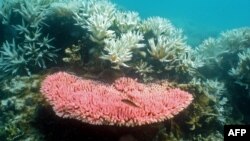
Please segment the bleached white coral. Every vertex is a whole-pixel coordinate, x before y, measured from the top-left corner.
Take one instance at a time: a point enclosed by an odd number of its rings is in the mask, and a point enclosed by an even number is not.
[[[250,28],[248,27],[244,27],[242,28],[234,29],[221,33],[221,34],[217,39],[211,38],[209,38],[196,48],[194,55],[195,56],[196,56],[205,62],[205,67],[207,67],[212,70],[216,67],[220,69],[229,73],[236,80],[235,82],[247,88],[249,84],[248,85],[250,76],[248,75],[249,71],[248,69],[249,65],[247,65],[247,59],[250,54],[247,50],[250,46]],[[231,66],[232,67],[229,71],[227,68]],[[236,66],[232,66],[236,64],[238,65]],[[238,53],[238,58],[237,56]],[[222,67],[225,66],[227,67]]]
[[[189,51],[187,48],[187,52],[182,54],[179,58],[180,58],[176,63],[175,61],[175,65],[173,65],[176,71],[178,72],[187,73],[192,75],[196,73],[196,70],[204,65],[204,62],[195,56],[193,56],[191,48]],[[169,70],[169,66],[165,66],[167,67],[165,69]]]
[[[229,71],[229,75],[230,75],[236,78],[236,81],[235,82],[240,85],[246,87],[244,88],[248,89],[250,85],[250,50],[249,48],[244,51],[240,53],[238,53],[239,61],[236,67],[237,68],[233,68]]]
[[[120,67],[121,66],[128,67],[128,65],[124,62],[130,61],[132,58],[132,53],[130,49],[125,47],[122,41],[113,39],[107,39],[105,40],[105,44],[104,51],[107,52],[103,54],[100,58],[105,60],[109,60],[112,63],[116,65],[112,68],[119,69]]]
[[[114,69],[115,68],[119,69],[119,66],[129,67],[128,66],[125,62],[127,62],[131,60],[132,58],[132,50],[138,48],[144,47],[144,44],[140,43],[139,42],[143,40],[143,35],[138,32],[133,32],[131,31],[121,35],[121,37],[117,39],[113,38],[111,39],[107,39],[104,41],[105,43],[104,49],[105,53],[100,57],[101,59],[108,60],[115,65]]]
[[[82,27],[82,28],[86,28],[86,19],[88,18],[89,10],[91,9],[93,2],[92,0],[88,1],[90,2],[84,1],[82,1],[79,5],[79,10],[78,8],[75,12],[74,10],[74,18],[76,22],[76,25],[78,25]]]
[[[250,49],[245,49],[247,50],[240,53],[238,53],[239,60],[238,67],[235,69],[234,67],[230,72],[229,74],[233,76],[234,75],[238,75],[242,72],[240,71],[244,71],[241,69],[246,69],[250,71],[250,64],[243,64],[247,61],[250,61]],[[241,68],[241,67],[245,67],[246,68]]]
[[[105,0],[103,1],[96,1],[92,0],[94,1],[83,1],[81,6],[78,12],[74,12],[75,16],[75,19],[77,23],[77,25],[79,25],[83,28],[88,30],[91,34],[90,39],[95,42],[100,43],[106,38],[110,38],[114,36],[114,31],[113,31],[109,29],[113,23],[114,19],[114,15],[116,8],[115,10],[115,5]]]
[[[205,40],[197,47],[195,51],[195,55],[199,56],[202,59],[207,63],[212,60],[213,60],[216,62],[218,62],[224,54],[229,53],[234,54],[232,53],[237,53],[238,51],[242,51],[250,46],[250,28],[246,27],[242,28],[241,28],[229,30],[225,32],[222,32],[219,38],[216,39],[212,38],[211,37]]]
[[[209,92],[210,97],[214,97],[215,99],[213,100],[218,101],[219,101],[219,99],[226,90],[225,86],[223,82],[219,82],[218,80],[213,80],[207,79],[205,83],[207,90],[208,94]]]
[[[92,16],[88,18],[87,22],[87,26],[86,26],[89,32],[91,33],[90,38],[93,41],[98,43],[102,41],[106,38],[110,38],[115,36],[113,30],[109,30],[109,29],[113,23],[113,18],[110,18],[100,14],[96,15],[92,15]]]
[[[139,32],[128,31],[127,33],[121,34],[121,38],[120,39],[122,43],[123,41],[124,46],[125,46],[130,49],[133,49],[145,47],[145,44],[141,43],[140,42],[144,40],[144,36]]]
[[[130,12],[123,12],[119,11],[115,13],[115,24],[122,33],[133,30],[137,28],[138,28],[138,27],[140,20],[139,14],[137,12],[133,12],[129,11]]]
[[[81,3],[84,1],[76,0],[54,0],[54,2],[50,4],[50,5],[49,9],[48,9],[46,14],[49,15],[55,14],[53,15],[59,17],[61,16],[72,17],[72,15],[80,9]]]
[[[245,50],[243,49],[250,46],[250,28],[248,27],[242,27],[244,28],[240,28],[226,31],[226,32],[221,33],[221,37],[219,39],[221,44],[227,49],[231,52],[233,52],[239,50]]]
[[[98,0],[100,1],[96,0],[98,1],[94,1],[92,5],[92,8],[90,8],[88,15],[102,14],[107,17],[109,17],[113,16],[116,10],[115,5],[107,0]]]
[[[203,64],[202,62],[198,61],[198,59],[192,56],[191,52],[192,50],[185,42],[183,37],[181,36],[167,36],[161,35],[156,39],[152,38],[148,40],[150,49],[149,47],[148,51],[149,53],[154,60],[158,60],[162,65],[165,69],[166,71],[175,70],[175,72],[182,73],[186,73],[191,74],[195,73],[195,69],[202,66]]]
[[[177,61],[174,59],[176,59],[179,53],[184,51],[186,50],[186,46],[181,37],[171,38],[170,38],[166,36],[160,36],[155,40],[152,38],[148,40],[150,48],[148,51],[153,58],[162,62],[166,62]]]
[[[169,20],[159,17],[151,17],[142,22],[142,24],[140,26],[141,31],[144,33],[151,32],[149,31],[153,32],[155,36],[159,36],[163,34],[166,35],[172,34],[172,31],[173,33],[175,29]]]
[[[219,41],[215,39],[210,37],[210,38],[207,39],[202,42],[202,44],[201,44],[194,50],[193,55],[200,59],[201,60],[205,63],[211,63],[211,61],[214,61],[219,62],[220,56],[223,55],[223,54],[228,52],[228,50],[224,48],[225,47],[221,45]]]
[[[226,93],[225,83],[219,81],[216,79],[214,80],[208,79],[205,81],[201,81],[201,79],[193,78],[190,82],[191,85],[196,85],[201,86],[201,87],[205,93],[204,93],[208,98],[214,102],[214,107],[216,111],[216,113],[214,113],[214,116],[216,116],[218,121],[220,121],[223,126],[227,120],[227,116],[232,112],[232,107],[229,105],[228,101],[229,101],[227,96]],[[224,115],[228,115],[226,116]]]
[[[206,81],[201,81],[203,80],[194,77],[189,83],[193,85],[198,85],[202,86],[203,90],[204,91],[206,96],[211,100],[215,102],[220,102],[221,98],[227,98],[222,94],[225,94],[226,90],[225,85],[224,83],[219,81],[216,79],[214,80],[210,79],[206,79]]]

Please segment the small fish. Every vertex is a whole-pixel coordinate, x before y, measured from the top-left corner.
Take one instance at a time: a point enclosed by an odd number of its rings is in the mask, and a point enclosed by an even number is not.
[[[123,99],[120,101],[124,102],[124,103],[137,108],[139,108],[141,107],[137,105],[139,104],[137,104],[132,101],[128,99]]]

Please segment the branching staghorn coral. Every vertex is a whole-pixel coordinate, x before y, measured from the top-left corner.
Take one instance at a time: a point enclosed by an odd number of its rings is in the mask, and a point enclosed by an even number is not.
[[[115,36],[114,33],[114,31],[110,30],[109,29],[113,23],[113,19],[112,18],[106,17],[103,15],[99,14],[97,15],[92,15],[92,16],[88,18],[87,23],[87,28],[90,33],[91,33],[90,38],[93,42],[101,43],[105,38],[110,38]]]
[[[250,28],[248,27],[242,27],[244,28],[240,28],[229,30],[225,32],[221,33],[221,37],[219,39],[220,44],[224,46],[225,49],[230,51],[231,52],[239,51],[240,50],[244,50],[244,49],[249,47],[250,45]]]
[[[236,70],[230,68],[232,68],[236,68],[235,64],[238,64],[239,60],[237,54],[246,51],[246,49],[250,47],[250,28],[246,27],[242,28],[234,29],[221,33],[221,34],[218,38],[214,39],[215,38],[209,38],[205,40],[202,44],[197,47],[193,53],[193,56],[195,56],[204,62],[205,65],[198,71],[200,71],[206,75],[210,75],[210,77],[212,77],[211,75],[221,75],[228,74],[229,70],[231,69],[231,72],[234,72]],[[215,72],[214,70],[221,70]],[[210,70],[211,71],[206,71],[206,70]]]
[[[90,33],[90,39],[94,42],[101,43],[103,42],[105,38],[110,38],[115,36],[113,31],[109,29],[112,25],[114,20],[115,6],[111,3],[105,0],[103,1],[92,1],[86,2],[88,1],[83,1],[79,11],[78,12],[74,12],[75,16],[76,24],[81,26],[82,28],[87,29]]]
[[[234,29],[224,32],[216,39],[209,39],[197,48],[198,52],[196,52],[196,56],[203,59],[205,63],[204,67],[199,70],[201,74],[210,78],[217,78],[221,81],[227,82],[225,87],[229,90],[223,94],[228,94],[228,95],[220,98],[215,106],[218,112],[221,116],[218,117],[221,122],[224,123],[225,119],[230,119],[230,122],[234,123],[240,123],[244,121],[242,117],[244,116],[248,116],[248,114],[241,114],[245,112],[245,109],[240,108],[241,103],[248,103],[249,101],[248,97],[249,97],[249,71],[250,61],[249,57],[250,53],[249,49],[250,45],[250,32],[249,27],[244,27],[242,28]],[[236,111],[240,113],[235,116],[231,117],[227,116],[233,111],[231,110]],[[233,105],[229,105],[228,103],[233,103]],[[244,93],[240,96],[239,93]],[[212,64],[209,62],[213,62]]]
[[[206,81],[202,81],[201,79],[193,78],[189,83],[193,85],[201,85],[203,88],[203,90],[205,93],[212,101],[217,102],[220,100],[221,96],[223,96],[223,95],[226,91],[226,89],[224,83],[217,80],[214,80],[206,79]]]
[[[27,22],[30,22],[32,27],[35,27],[41,24],[46,24],[42,22],[46,17],[46,11],[53,2],[58,2],[62,0],[28,0],[30,1],[24,0],[2,0],[0,7],[1,7],[0,14],[0,18],[2,18],[2,23],[5,24],[9,24],[12,15],[17,14],[17,13],[21,15],[23,19]]]
[[[237,68],[233,68],[229,71],[229,75],[234,76],[232,77],[236,78],[235,84],[236,83],[242,86],[243,86],[247,89],[249,89],[250,81],[250,48],[247,48],[249,49],[245,49],[247,50],[240,53],[238,53],[239,61],[236,67]]]
[[[14,8],[17,3],[17,1],[15,0],[2,0],[0,7],[0,17],[2,20],[2,24],[9,24],[11,16],[13,11],[13,6]]]
[[[49,6],[49,2],[46,0],[32,0],[28,1],[24,0],[20,0],[19,5],[20,5],[19,7],[14,9],[15,12],[19,13],[26,22],[29,22],[31,27],[36,27],[41,25],[42,24],[46,24],[42,21],[45,19],[46,14],[46,10]]]
[[[223,55],[228,54],[234,54],[239,52],[240,51],[244,50],[250,46],[250,28],[246,27],[245,28],[241,28],[225,31],[227,32],[222,32],[220,37],[216,39],[212,38],[211,37],[203,41],[196,49],[194,53],[194,55],[203,60],[207,63],[213,61],[218,63],[221,59]]]
[[[211,80],[207,79],[205,82],[206,88],[206,90],[208,93],[210,98],[214,100],[212,101],[219,101],[220,98],[226,90],[224,83],[220,82],[217,80]]]
[[[190,73],[201,64],[195,64],[198,60],[186,54],[191,50],[185,43],[185,37],[182,36],[182,30],[175,28],[168,19],[157,17],[151,17],[141,22],[137,12],[125,12],[117,10],[115,6],[107,1],[83,1],[78,11],[74,13],[74,18],[76,21],[76,25],[78,25],[89,32],[88,38],[93,42],[98,43],[99,51],[103,53],[98,56],[102,59],[110,61],[114,65],[113,68],[120,69],[120,65],[126,67],[131,66],[135,71],[137,68],[132,62],[137,62],[141,59],[145,60],[148,64],[153,66],[150,57],[160,62],[165,70],[153,70],[159,72],[173,70],[181,72]],[[142,49],[138,49],[144,47],[145,45],[146,47]],[[136,53],[135,57],[132,56]],[[131,62],[131,65],[127,64]],[[175,66],[179,66],[176,69]]]
[[[25,55],[28,59],[28,61],[33,63],[37,66],[44,69],[47,68],[46,65],[46,61],[49,61],[56,62],[55,58],[57,57],[56,52],[59,50],[54,48],[53,46],[40,43],[34,43],[34,42],[32,43],[24,44],[23,48],[24,48],[26,52]],[[43,40],[47,40],[45,36]]]
[[[127,33],[121,34],[121,36],[120,41],[123,42],[124,46],[125,47],[131,49],[131,50],[140,48],[145,47],[145,44],[140,42],[144,40],[144,36],[139,32],[128,31]]]
[[[46,16],[50,14],[51,10],[48,10],[50,7],[55,5],[59,3],[64,3],[64,5],[66,5],[66,2],[71,4],[71,6],[73,2],[77,2],[80,0],[67,1],[69,0],[28,0],[30,1],[24,0],[3,0],[1,4],[0,16],[2,19],[2,23],[5,24],[9,24],[11,16],[13,16],[13,14],[16,18],[16,14],[18,14],[26,21],[24,22],[29,22],[31,27],[35,27],[43,25],[41,24],[45,25],[44,21],[46,18]],[[64,6],[65,9],[66,6]],[[75,9],[70,9],[73,10]]]
[[[8,75],[24,74],[25,71],[29,76],[36,68],[36,67],[44,69],[47,68],[47,62],[56,62],[56,56],[57,58],[56,52],[59,50],[50,44],[53,39],[49,37],[49,34],[43,36],[42,29],[45,25],[44,21],[48,13],[46,13],[51,3],[55,2],[60,0],[34,0],[28,1],[22,0],[18,0],[12,8],[14,9],[11,14],[14,14],[14,16],[19,17],[14,23],[10,23],[17,34],[17,35],[13,40],[17,42],[17,44],[11,43],[14,45],[8,46],[8,41],[2,46],[4,46],[0,54],[2,57],[1,62],[2,62],[0,71]],[[7,49],[11,50],[11,53],[17,52],[16,57],[19,62],[21,67],[20,68],[12,63],[18,64],[17,60],[15,63],[11,58],[6,56]]]
[[[41,35],[41,28],[37,27],[32,29],[30,29],[34,31],[29,31],[29,32],[24,34],[25,40],[25,42],[33,42],[38,41]]]
[[[169,20],[159,17],[151,17],[147,19],[142,22],[140,26],[140,30],[144,33],[150,32],[154,32],[152,33],[156,36],[159,36],[163,34],[165,35],[169,35],[173,33],[175,29]]]
[[[17,25],[13,27],[19,32],[19,38],[23,39],[23,41],[20,46],[25,50],[25,58],[29,61],[27,62],[31,62],[41,68],[46,68],[46,61],[49,61],[56,62],[55,59],[57,57],[56,52],[59,50],[54,47],[55,46],[50,45],[50,43],[53,39],[54,38],[49,38],[49,35],[45,36],[42,35],[41,30],[42,30],[39,26],[35,27],[29,24],[31,23],[26,24],[23,19],[22,21],[22,25]]]
[[[81,2],[82,2],[84,1],[76,0],[57,0],[57,1],[55,0],[55,2],[51,3],[49,9],[48,7],[48,12],[46,12],[46,15],[60,17],[68,17],[73,18],[74,12],[77,12],[80,8]]]
[[[203,81],[200,79],[194,78],[188,83],[191,84],[191,85],[200,87],[203,92],[209,100],[210,100],[215,104],[213,105],[212,105],[215,111],[213,112],[215,113],[209,113],[206,111],[203,113],[211,116],[215,116],[219,122],[223,125],[227,122],[228,119],[231,114],[232,110],[232,106],[229,105],[228,96],[230,95],[226,95],[227,91],[224,83],[217,80],[205,79],[207,80]]]
[[[148,64],[149,63],[142,61],[144,60],[140,60],[140,61],[135,67],[136,73],[137,73],[141,76],[142,76],[143,81],[146,82],[152,80],[152,77],[148,76],[148,74],[153,73],[154,69],[153,71],[153,66]]]
[[[196,74],[196,70],[204,65],[204,64],[203,60],[200,60],[200,58],[198,58],[192,54],[192,49],[187,47],[187,52],[185,54],[181,55],[179,61],[175,62],[175,71],[181,73],[186,73],[192,75]],[[168,66],[166,68],[168,71]]]
[[[195,49],[193,53],[194,53],[194,56],[196,56],[205,63],[210,63],[215,60],[217,62],[219,62],[220,55],[222,55],[224,53],[228,52],[228,50],[223,48],[223,47],[220,43],[219,45],[219,41],[215,39],[210,37],[211,38],[209,38],[205,40]]]
[[[20,25],[13,25],[14,29],[19,33],[17,34],[29,34],[28,25],[27,26],[22,18],[22,24]]]
[[[188,48],[183,40],[184,39],[180,36],[176,37],[169,37],[161,35],[161,36],[158,37],[156,41],[153,38],[148,40],[150,48],[148,51],[153,58],[163,63],[167,63],[167,64],[165,68],[166,70],[170,70],[174,68],[175,65],[174,64],[179,62],[182,60],[180,59],[185,59],[184,57],[188,51]]]
[[[125,12],[119,11],[115,13],[115,21],[114,19],[115,24],[118,28],[120,32],[125,33],[125,32],[133,30],[138,28],[139,27],[140,19],[139,14],[136,12],[130,12],[132,11]]]
[[[165,36],[167,35],[161,35],[156,38],[157,39],[152,38],[148,40],[149,45],[148,50],[148,52],[152,59],[157,61],[161,63],[161,65],[166,69],[157,71],[158,72],[171,71],[175,71],[176,73],[183,74],[188,74],[192,75],[196,73],[196,69],[201,67],[202,65],[203,67],[203,62],[198,58],[192,54],[193,50],[185,43],[184,39],[181,35],[181,31],[178,35],[171,35]]]
[[[162,62],[171,62],[176,61],[179,52],[177,51],[183,52],[181,51],[185,51],[185,45],[182,38],[179,37],[175,38],[169,38],[165,36],[159,36],[156,40],[156,41],[152,38],[148,40],[150,48],[148,51],[153,58]]]
[[[24,57],[25,55],[25,50],[16,44],[14,40],[13,41],[11,44],[7,41],[4,43],[3,44],[0,51],[0,71],[3,76],[1,77],[3,77],[7,75],[14,75],[20,71],[26,70],[29,73],[28,67],[27,69],[26,66],[28,62]]]
[[[90,14],[94,12],[91,11],[93,11],[92,9],[94,4],[94,0],[86,1],[88,0],[84,0],[80,2],[79,1],[79,6],[77,10],[74,11],[74,18],[76,22],[76,25],[78,25],[85,29],[86,27],[86,21]]]
[[[101,59],[108,60],[112,63],[115,64],[114,68],[119,69],[120,66],[128,67],[128,65],[124,62],[127,62],[131,60],[132,58],[132,50],[144,47],[145,45],[139,42],[143,40],[144,38],[142,34],[138,32],[131,32],[131,31],[124,34],[122,34],[120,38],[116,39],[107,39],[104,41],[105,43],[104,49],[105,53],[100,57]]]
[[[7,75],[11,75],[9,74],[15,75],[19,73],[23,74],[24,72],[29,75],[31,75],[31,69],[34,69],[35,67],[36,66],[43,69],[47,67],[46,64],[49,61],[56,62],[55,58],[57,57],[56,52],[59,50],[54,47],[55,46],[50,45],[50,44],[53,39],[54,38],[49,38],[49,35],[45,36],[43,36],[41,32],[41,28],[39,26],[35,27],[32,26],[31,23],[27,22],[24,19],[20,25],[15,25],[13,26],[16,31],[17,31],[18,35],[17,39],[13,39],[13,42],[11,45],[7,40],[4,44],[0,53],[1,59],[1,66],[0,71],[6,74]],[[18,39],[18,43],[17,45],[14,41]]]
[[[86,10],[88,10],[86,14],[89,16],[97,14],[101,14],[105,16],[106,17],[113,17],[114,13],[115,13],[116,9],[114,4],[107,0],[94,0],[90,1],[92,0],[88,1],[86,0],[85,4],[91,6],[89,9]]]
[[[124,62],[127,62],[131,60],[132,58],[132,53],[130,49],[125,47],[124,46],[123,42],[119,41],[121,40],[110,39],[106,39],[105,41],[105,45],[104,50],[106,53],[103,54],[100,58],[105,60],[109,60],[112,63],[116,65],[113,68],[119,69],[121,65],[122,66],[127,67],[129,66]]]
[[[4,73],[5,74],[3,77],[7,75],[16,75],[17,73],[21,73],[25,72],[26,74],[30,75],[31,73],[30,69],[35,67],[36,66],[37,66],[41,68],[46,68],[46,63],[47,61],[51,61],[55,62],[55,58],[57,57],[56,53],[58,50],[54,47],[48,44],[51,40],[47,37],[44,37],[43,42],[35,42],[23,43],[19,45],[18,45],[13,41],[11,44],[7,41],[4,43],[0,51],[0,72]]]

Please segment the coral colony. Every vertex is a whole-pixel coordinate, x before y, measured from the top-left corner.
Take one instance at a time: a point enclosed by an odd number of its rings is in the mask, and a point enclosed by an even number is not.
[[[1,85],[0,94],[0,132],[0,139],[9,141],[16,140],[63,140],[67,138],[79,137],[83,140],[87,139],[100,140],[129,140],[147,141],[155,140],[159,141],[170,140],[223,140],[222,133],[223,124],[249,124],[250,112],[245,103],[250,103],[250,27],[244,27],[223,32],[216,38],[210,37],[194,48],[188,45],[181,29],[177,28],[167,19],[155,16],[144,19],[140,18],[138,13],[134,11],[119,10],[116,5],[106,0],[3,0],[0,6],[0,30],[1,34],[0,45],[0,81]],[[73,134],[68,127],[76,128],[71,125],[66,124],[66,120],[72,120],[83,128],[87,124],[93,126],[102,125],[112,127],[125,128],[131,130],[125,134],[119,134],[119,137],[97,137],[79,130],[79,135]],[[162,125],[154,133],[141,129],[135,130],[139,127],[149,126],[151,130],[156,123]],[[131,131],[138,131],[143,135],[148,135],[152,138],[144,138],[137,135]],[[54,114],[40,114],[42,112]],[[60,136],[65,133],[66,138]],[[51,132],[46,134],[46,130]]]
[[[117,80],[110,86],[97,81],[80,79],[75,76],[62,72],[60,72],[49,76],[42,82],[41,91],[42,93],[52,106],[57,115],[64,118],[71,118],[78,119],[84,122],[101,125],[106,124],[110,125],[129,126],[135,126],[165,121],[163,120],[171,118],[185,108],[191,103],[193,98],[192,95],[179,89],[168,89],[156,84],[141,84],[130,78],[122,77]]]

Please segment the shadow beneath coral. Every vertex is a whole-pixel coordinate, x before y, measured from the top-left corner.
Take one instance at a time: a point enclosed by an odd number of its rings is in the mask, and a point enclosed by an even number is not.
[[[152,141],[155,136],[159,130],[161,124],[157,124],[135,127],[130,127],[108,126],[102,126],[86,124],[74,119],[64,119],[57,116],[50,107],[42,107],[37,111],[37,115],[33,126],[38,129],[40,133],[44,136],[44,140],[49,141],[56,141],[54,140],[66,141],[101,141]]]

